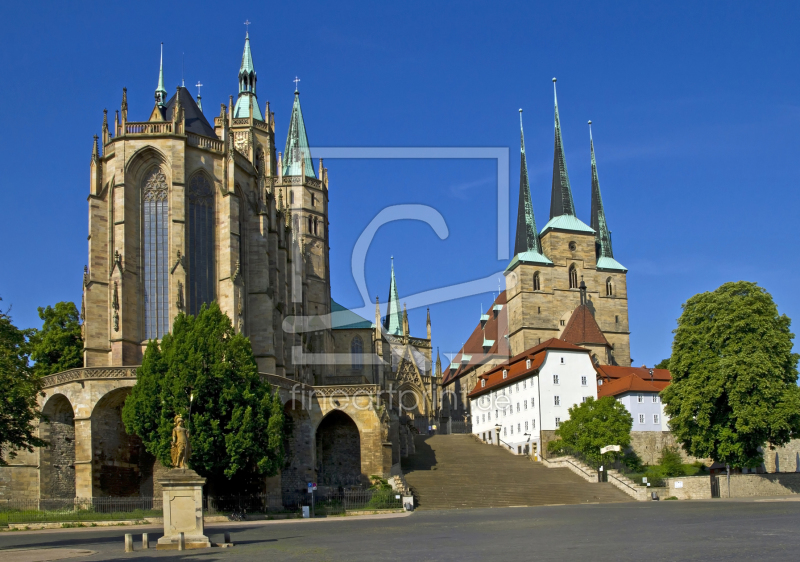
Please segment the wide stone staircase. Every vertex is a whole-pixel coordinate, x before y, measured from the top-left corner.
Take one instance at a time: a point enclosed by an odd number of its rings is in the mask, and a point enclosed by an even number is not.
[[[450,509],[592,503],[629,502],[633,499],[608,483],[590,483],[565,468],[548,468],[523,456],[517,456],[497,446],[482,444],[471,435],[441,435],[429,436],[417,435],[415,439],[416,453],[401,461],[405,477],[415,496],[415,504],[422,509]]]

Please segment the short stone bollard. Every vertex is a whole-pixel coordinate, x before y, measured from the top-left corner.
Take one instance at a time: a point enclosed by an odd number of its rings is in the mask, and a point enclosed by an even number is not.
[[[125,534],[124,536],[125,552],[134,552],[133,539],[133,535],[131,534]]]
[[[229,532],[225,532],[224,535],[224,542],[225,544],[229,544],[231,542],[230,538],[230,534]]]
[[[143,533],[142,536],[142,548],[145,549],[149,549],[149,540],[148,533]]]
[[[185,537],[184,532],[180,532],[179,537],[178,546],[178,550],[185,550]]]

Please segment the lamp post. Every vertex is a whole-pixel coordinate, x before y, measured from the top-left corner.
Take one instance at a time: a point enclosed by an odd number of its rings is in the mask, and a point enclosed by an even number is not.
[[[500,438],[500,433],[502,426],[501,424],[497,424],[496,423],[495,428],[497,439],[497,445],[499,446],[501,445]]]

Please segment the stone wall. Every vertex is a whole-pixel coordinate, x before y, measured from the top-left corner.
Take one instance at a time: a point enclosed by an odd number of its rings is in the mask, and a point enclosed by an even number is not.
[[[314,440],[308,414],[300,408],[295,406],[295,402],[291,402],[286,405],[284,412],[286,423],[286,433],[284,442],[285,460],[280,479],[282,492],[306,492],[307,482],[314,482],[314,467],[312,454],[312,446]]]
[[[730,478],[730,498],[784,496],[800,494],[800,473],[782,473],[780,474],[732,474]],[[673,496],[679,499],[711,499],[711,481],[709,476],[696,476],[692,477],[670,478],[665,480],[669,496]],[[718,479],[719,485],[720,497],[725,498],[729,497],[727,477],[724,473],[712,477]]]
[[[764,448],[764,467],[766,472],[771,473],[783,473],[800,472],[800,440],[793,440],[783,446],[772,448],[768,446]]]
[[[76,494],[75,469],[76,452],[75,447],[75,425],[72,407],[67,399],[62,395],[56,395],[45,405],[43,412],[50,422],[41,423],[39,429],[39,436],[50,444],[40,450],[40,498],[74,498]]]
[[[630,447],[646,465],[654,465],[659,463],[664,447],[676,447],[680,453],[684,463],[692,463],[700,460],[706,462],[702,459],[698,459],[685,452],[683,448],[679,446],[672,433],[668,431],[659,432],[657,431],[631,431],[631,443]]]
[[[358,428],[351,418],[341,411],[334,411],[323,420],[318,429],[316,442],[318,483],[325,486],[340,487],[358,485],[364,482],[361,471],[361,447]]]

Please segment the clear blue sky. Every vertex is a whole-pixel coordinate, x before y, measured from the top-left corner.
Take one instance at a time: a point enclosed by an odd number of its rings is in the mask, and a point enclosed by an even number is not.
[[[0,104],[3,108],[0,271],[0,296],[20,326],[39,326],[35,307],[67,299],[80,303],[81,272],[86,261],[87,197],[92,136],[100,133],[103,108],[119,109],[122,86],[127,86],[131,120],[148,118],[157,78],[159,42],[164,42],[166,83],[171,94],[180,81],[182,52],[187,86],[202,81],[206,115],[214,115],[236,90],[245,19],[249,21],[260,103],[270,100],[284,144],[296,74],[299,78],[304,113],[311,146],[510,146],[511,220],[515,216],[518,184],[518,108],[523,107],[535,213],[540,229],[548,219],[553,143],[552,76],[558,76],[560,110],[569,170],[579,217],[589,222],[590,184],[587,120],[592,118],[601,184],[617,259],[629,268],[628,281],[632,355],[636,364],[652,364],[669,355],[675,321],[686,298],[731,280],[754,280],[771,292],[781,312],[800,318],[796,258],[800,132],[800,7],[794,3],[676,2],[563,2],[529,3],[415,2],[366,4],[289,2],[8,3],[0,20]],[[443,242],[422,222],[399,222],[380,229],[366,263],[369,293],[385,302],[389,283],[389,255],[394,255],[401,296],[486,276],[505,267],[497,258],[495,165],[487,160],[440,161],[334,160],[326,162],[330,175],[331,260],[334,299],[349,307],[362,306],[349,268],[351,247],[365,226],[385,206],[400,203],[431,204],[443,214],[451,234]],[[487,294],[434,305],[432,311],[434,344],[444,352],[457,351],[493,297]],[[424,309],[410,312],[412,334],[424,335]]]

